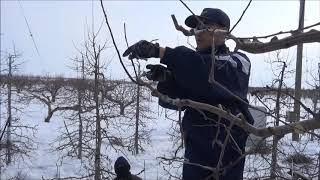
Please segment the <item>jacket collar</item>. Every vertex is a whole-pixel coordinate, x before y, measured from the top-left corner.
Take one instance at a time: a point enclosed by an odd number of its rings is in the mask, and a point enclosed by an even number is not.
[[[227,54],[230,52],[228,47],[224,44],[220,45],[215,47],[215,53],[216,55]],[[202,54],[211,54],[212,48],[213,47],[208,47],[210,48],[202,49],[196,49],[197,51],[198,52]]]

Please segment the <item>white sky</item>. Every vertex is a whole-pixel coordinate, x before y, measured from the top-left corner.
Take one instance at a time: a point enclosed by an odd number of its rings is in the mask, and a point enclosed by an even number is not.
[[[20,73],[29,74],[45,74],[71,76],[76,76],[74,72],[67,66],[72,64],[70,58],[77,56],[76,45],[79,49],[84,42],[86,29],[92,26],[92,19],[96,31],[103,22],[100,37],[101,41],[108,39],[108,45],[112,46],[110,37],[103,20],[103,16],[99,1],[29,1],[21,0],[19,5],[19,1],[1,1],[1,57],[3,58],[6,52],[12,52],[14,42],[17,50],[23,54],[21,60],[25,61]],[[175,30],[170,15],[174,13],[180,24],[184,25],[185,18],[191,14],[179,1],[105,1],[104,4],[118,45],[121,53],[126,49],[123,30],[123,23],[126,22],[128,40],[130,44],[143,39],[150,40],[159,38],[160,45],[174,47],[180,45],[188,46],[186,37]],[[254,0],[240,23],[232,33],[238,37],[266,35],[284,30],[292,30],[297,28],[298,24],[299,1],[261,1]],[[230,16],[232,26],[239,18],[248,1],[185,1],[196,14],[200,14],[204,7],[216,7],[224,10]],[[270,84],[272,75],[271,66],[264,61],[272,57],[274,53],[255,55],[246,53],[252,61],[251,80],[251,86],[264,86]],[[303,81],[310,80],[309,71],[317,72],[317,64],[320,60],[320,44],[313,43],[304,46],[304,69]],[[114,48],[108,48],[105,54],[105,61],[111,61],[107,75],[113,78],[124,78],[125,74],[118,61]],[[320,0],[306,0],[305,21],[305,27],[320,21]],[[283,55],[294,61],[289,69],[294,69],[296,52],[294,47],[283,51]],[[25,14],[40,53],[40,57],[36,51],[29,33],[23,14]],[[294,74],[287,77],[289,86],[294,84]],[[189,40],[194,44],[193,37]],[[151,59],[152,63],[159,62]],[[228,42],[230,46],[234,45]]]

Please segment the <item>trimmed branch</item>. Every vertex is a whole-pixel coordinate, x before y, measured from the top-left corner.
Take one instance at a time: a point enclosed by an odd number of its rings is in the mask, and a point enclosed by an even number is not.
[[[320,118],[316,117],[312,119],[297,122],[290,124],[280,126],[276,127],[258,128],[254,127],[245,120],[240,118],[242,116],[236,116],[222,109],[215,106],[186,99],[172,99],[167,96],[162,94],[150,85],[146,83],[143,84],[152,91],[152,95],[157,97],[163,101],[174,105],[178,107],[189,107],[202,110],[208,111],[217,115],[232,122],[236,125],[242,128],[246,131],[260,137],[269,137],[274,135],[279,136],[298,131],[302,132],[306,132],[311,130],[320,128]]]
[[[251,40],[253,41],[247,40],[240,40],[237,38],[230,35],[230,39],[234,40],[236,43],[236,49],[238,49],[251,53],[256,54],[269,52],[281,49],[284,49],[289,48],[296,45],[304,43],[312,43],[316,42],[320,43],[320,31],[318,31],[313,29],[308,32],[303,32],[294,34],[290,36],[286,37],[282,39],[278,39],[275,35],[270,42],[265,43],[261,42],[256,39]]]
[[[194,31],[192,31],[192,28],[190,31],[185,29],[183,26],[179,25],[175,17],[176,16],[172,14],[171,17],[173,21],[174,25],[176,29],[176,30],[180,31],[186,36],[190,36],[194,35]]]

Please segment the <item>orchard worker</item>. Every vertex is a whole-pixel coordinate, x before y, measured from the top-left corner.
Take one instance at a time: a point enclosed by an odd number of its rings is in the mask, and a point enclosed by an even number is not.
[[[182,45],[176,48],[164,47],[160,47],[158,43],[153,43],[143,40],[140,41],[130,47],[124,52],[123,56],[129,56],[129,59],[154,58],[160,58],[160,63],[166,65],[166,67],[161,65],[146,65],[149,70],[147,77],[152,80],[158,81],[157,90],[163,94],[167,95],[171,98],[189,99],[195,101],[208,104],[215,106],[220,104],[228,111],[235,115],[242,113],[246,118],[249,123],[253,124],[253,119],[248,109],[247,101],[248,84],[250,73],[251,64],[248,58],[245,54],[238,52],[230,52],[228,48],[225,44],[225,35],[219,34],[214,34],[212,30],[219,29],[230,31],[230,20],[227,14],[220,9],[210,8],[205,8],[202,12],[200,16],[191,15],[185,20],[185,24],[194,30],[197,47],[195,51]],[[185,107],[184,117],[182,123],[183,131],[185,135],[185,162],[183,166],[183,180],[191,180],[214,179],[216,173],[200,166],[208,166],[213,168],[217,168],[221,151],[221,145],[214,143],[216,138],[219,142],[223,143],[229,130],[226,129],[230,123],[227,119],[219,119],[217,115],[206,111]],[[242,128],[235,125],[230,129],[232,138],[229,138],[219,167],[221,171],[218,174],[220,180],[242,180],[245,160],[242,156],[245,150],[245,146],[248,135]],[[244,101],[241,101],[219,86],[208,82],[212,61],[211,56],[212,46],[213,42],[215,52],[214,79]],[[177,107],[161,101],[158,103],[165,108],[174,109],[178,110]]]

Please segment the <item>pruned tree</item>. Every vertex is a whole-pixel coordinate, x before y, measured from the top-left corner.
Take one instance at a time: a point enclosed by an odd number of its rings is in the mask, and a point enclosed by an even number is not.
[[[130,147],[128,137],[124,137],[116,133],[119,127],[129,127],[131,122],[127,113],[130,114],[136,96],[133,90],[134,84],[124,81],[110,80],[105,78],[104,74],[106,69],[106,62],[102,61],[102,55],[106,48],[106,43],[100,44],[98,40],[98,33],[88,33],[88,38],[85,42],[82,50],[78,50],[81,58],[74,58],[73,61],[77,64],[81,63],[81,70],[82,78],[75,87],[65,90],[68,94],[72,94],[68,100],[68,104],[79,107],[70,113],[65,115],[66,121],[64,121],[63,132],[55,141],[56,150],[63,152],[63,156],[75,157],[79,157],[81,143],[81,160],[86,170],[92,175],[94,179],[103,179],[112,177],[111,166],[111,158],[104,152],[115,151]]]
[[[75,63],[81,63],[81,73],[82,79],[79,83],[77,88],[71,90],[69,93],[77,92],[75,97],[73,97],[73,102],[77,108],[73,112],[69,117],[69,121],[64,123],[65,133],[59,136],[56,141],[58,143],[57,150],[62,151],[66,151],[68,156],[81,158],[89,162],[85,166],[91,173],[90,174],[97,180],[101,179],[106,176],[103,174],[110,171],[105,169],[104,168],[104,164],[108,165],[108,157],[103,155],[101,151],[103,139],[103,128],[105,128],[104,119],[108,116],[104,114],[104,102],[103,91],[111,91],[110,87],[105,85],[106,81],[103,73],[104,65],[101,61],[101,55],[106,48],[106,44],[99,44],[97,37],[99,32],[95,33],[88,33],[88,38],[84,44],[84,50],[79,50],[80,56],[80,60],[76,58],[74,60]],[[84,81],[88,81],[88,85],[89,86],[84,86]],[[80,69],[79,66],[76,65],[76,69]],[[103,160],[107,157],[107,161]]]
[[[44,117],[44,122],[50,122],[50,121],[54,114],[61,112],[63,112],[72,110],[74,111],[79,109],[78,105],[73,103],[67,100],[69,96],[66,92],[66,88],[64,87],[65,79],[62,77],[57,77],[53,78],[49,76],[45,76],[47,77],[35,77],[35,81],[37,81],[37,83],[33,84],[26,84],[24,83],[19,85],[25,90],[20,93],[23,94],[24,99],[30,102],[34,101],[44,105],[47,109],[47,113],[45,119]],[[28,86],[26,87],[23,86]]]
[[[27,157],[30,157],[30,154],[35,148],[36,143],[33,139],[36,127],[30,125],[19,117],[24,114],[24,110],[29,102],[23,101],[20,95],[20,90],[13,84],[16,84],[13,74],[18,72],[20,69],[21,61],[20,59],[22,55],[14,50],[13,54],[8,54],[6,57],[7,60],[4,68],[1,69],[1,73],[7,75],[1,77],[1,106],[6,103],[5,107],[0,109],[1,113],[1,120],[5,119],[4,123],[0,122],[0,171],[2,171],[2,168],[9,165],[14,164],[19,160],[23,160]]]

